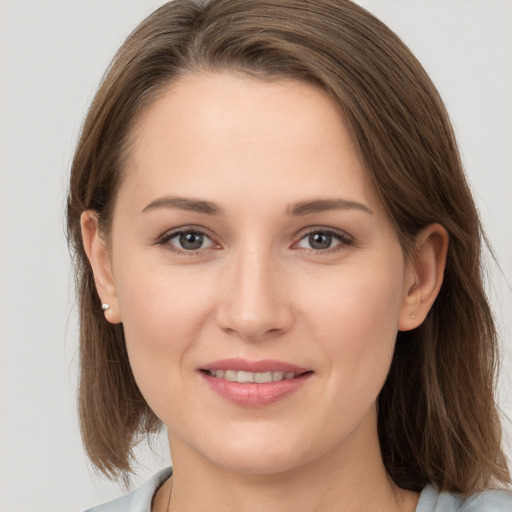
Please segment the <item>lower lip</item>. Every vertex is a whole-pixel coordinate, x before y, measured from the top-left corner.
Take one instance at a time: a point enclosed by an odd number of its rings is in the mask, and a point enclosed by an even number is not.
[[[283,399],[299,389],[308,381],[312,374],[309,372],[297,377],[269,383],[240,383],[214,377],[205,372],[201,372],[211,389],[224,398],[238,405],[250,407],[259,407],[271,404]]]

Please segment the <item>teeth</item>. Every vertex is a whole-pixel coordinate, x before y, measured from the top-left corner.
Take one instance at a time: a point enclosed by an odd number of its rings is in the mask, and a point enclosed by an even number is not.
[[[237,372],[233,370],[226,370],[225,373],[224,378],[229,381],[237,381]]]
[[[284,372],[280,371],[275,371],[273,372],[272,373],[272,380],[274,381],[278,381],[283,380],[284,376]]]
[[[293,379],[296,375],[296,373],[279,371],[267,372],[256,372],[258,373],[244,371],[228,370],[208,370],[209,375],[218,378],[222,378],[229,381],[243,383],[267,383]]]
[[[254,382],[254,381],[256,374],[255,374],[251,372],[242,371],[238,371],[237,376],[237,382],[244,383],[250,382]]]
[[[259,383],[268,383],[273,381],[273,376],[272,372],[266,372],[264,373],[255,373],[254,376],[254,382]]]

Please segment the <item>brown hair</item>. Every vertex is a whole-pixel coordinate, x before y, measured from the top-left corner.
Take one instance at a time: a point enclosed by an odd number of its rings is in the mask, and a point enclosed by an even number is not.
[[[451,237],[444,282],[436,302],[422,325],[411,332],[399,332],[392,367],[378,400],[378,427],[383,458],[389,474],[400,487],[418,491],[430,482],[445,490],[467,493],[489,486],[511,481],[501,446],[501,427],[494,397],[497,340],[492,316],[483,288],[480,254],[483,236],[476,208],[465,178],[450,121],[438,93],[423,68],[394,33],[368,12],[347,0],[216,0],[210,1],[174,0],[155,11],[130,35],[113,60],[87,115],[72,165],[67,212],[69,240],[75,254],[80,315],[80,355],[81,373],[79,403],[83,440],[91,461],[108,476],[125,476],[130,470],[133,444],[142,436],[159,429],[159,422],[138,390],[128,361],[122,326],[105,322],[91,271],[82,244],[79,219],[84,209],[96,210],[102,230],[108,234],[114,201],[121,182],[124,162],[129,155],[129,135],[136,118],[171,82],[188,71],[235,71],[265,79],[289,78],[314,82],[327,90],[339,104],[352,131],[366,169],[396,227],[406,253],[419,230],[436,221],[445,227]]]

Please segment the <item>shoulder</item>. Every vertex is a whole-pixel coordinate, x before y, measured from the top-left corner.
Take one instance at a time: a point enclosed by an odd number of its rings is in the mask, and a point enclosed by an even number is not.
[[[152,499],[156,491],[164,481],[172,475],[172,468],[167,468],[160,471],[154,475],[140,487],[133,491],[115,500],[88,509],[83,512],[150,512]]]
[[[512,512],[512,492],[505,490],[490,490],[474,494],[465,500],[460,512]]]
[[[512,512],[512,492],[505,490],[489,490],[477,493],[467,496],[445,492],[439,492],[432,486],[427,486],[421,494],[416,512]]]

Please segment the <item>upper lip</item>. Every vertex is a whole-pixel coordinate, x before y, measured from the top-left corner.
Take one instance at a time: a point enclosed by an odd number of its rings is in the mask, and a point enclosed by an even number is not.
[[[237,358],[231,358],[229,359],[224,359],[212,362],[205,365],[200,368],[202,370],[230,370],[251,372],[255,373],[277,371],[281,371],[289,373],[301,374],[311,370],[307,368],[300,367],[293,364],[281,361],[269,359],[253,361]]]

